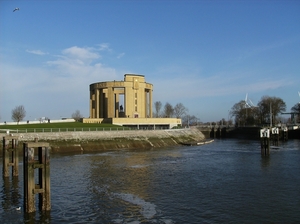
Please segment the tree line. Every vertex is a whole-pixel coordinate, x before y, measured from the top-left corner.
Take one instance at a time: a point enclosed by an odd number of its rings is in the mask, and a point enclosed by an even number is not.
[[[281,98],[277,97],[263,96],[256,106],[247,104],[246,100],[242,100],[232,106],[230,113],[231,118],[233,118],[236,125],[255,125],[278,124],[284,121],[280,115],[286,111],[286,104]],[[296,103],[291,109],[292,116],[289,120],[290,123],[300,122],[300,103]]]
[[[229,113],[231,119],[227,121],[224,118],[218,123],[223,124],[232,124],[233,122],[237,125],[264,125],[272,123],[273,124],[283,122],[282,118],[280,115],[286,111],[286,104],[281,98],[277,97],[263,96],[256,106],[247,104],[246,100],[242,100],[234,104],[231,109]],[[189,115],[188,110],[182,103],[178,103],[174,106],[167,102],[163,105],[161,101],[154,102],[153,117],[156,118],[164,118],[162,117],[171,118],[182,118],[182,125],[195,125],[199,123],[200,119],[193,115]],[[18,123],[24,119],[26,115],[26,111],[24,105],[16,106],[12,111],[12,120]],[[300,102],[294,105],[291,109],[291,117],[287,122],[294,123],[300,123]],[[72,114],[72,118],[76,121],[79,121],[82,115],[78,109]]]
[[[193,115],[189,115],[188,112],[188,108],[187,108],[181,103],[177,103],[174,107],[168,102],[165,103],[164,106],[163,106],[161,101],[155,101],[154,104],[153,117],[156,118],[161,118],[165,117],[168,118],[181,118],[182,120],[182,125],[188,126],[191,125],[196,125],[200,120],[200,119]]]

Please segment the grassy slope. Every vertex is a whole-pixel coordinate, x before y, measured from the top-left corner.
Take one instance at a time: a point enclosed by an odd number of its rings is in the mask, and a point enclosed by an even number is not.
[[[30,124],[10,125],[2,125],[1,124],[0,129],[20,130],[25,129],[79,129],[77,130],[82,129],[86,130],[90,128],[90,129],[94,129],[98,128],[103,129],[101,128],[108,129],[112,129],[123,128],[120,126],[109,124],[95,124],[76,122],[66,122],[64,123],[50,123]]]

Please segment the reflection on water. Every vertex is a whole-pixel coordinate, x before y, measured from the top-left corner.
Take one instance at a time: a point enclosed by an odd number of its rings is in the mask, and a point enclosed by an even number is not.
[[[118,151],[92,154],[72,155],[52,155],[51,162],[51,194],[52,210],[48,212],[36,212],[29,215],[15,209],[19,206],[23,207],[23,183],[21,170],[19,178],[2,178],[1,183],[1,204],[0,217],[2,223],[152,223],[214,223],[218,222],[253,223],[294,223],[300,220],[300,194],[299,190],[300,180],[300,140],[290,140],[276,150],[272,150],[270,157],[261,157],[259,141],[220,140],[208,145],[189,147],[180,147],[146,150]]]
[[[21,201],[21,196],[19,186],[19,178],[17,177],[1,177],[3,178],[1,194],[1,205],[3,209],[7,211],[8,210],[12,207],[16,207],[15,208],[19,207],[19,205]]]
[[[270,166],[270,156],[262,156],[261,159],[261,166],[263,168],[261,169],[266,168]]]

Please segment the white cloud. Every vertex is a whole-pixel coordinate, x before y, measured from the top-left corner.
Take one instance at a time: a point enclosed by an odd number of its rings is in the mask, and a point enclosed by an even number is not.
[[[125,54],[126,53],[120,53],[117,57],[118,59],[122,58]]]
[[[107,76],[112,78],[112,79],[116,78],[116,72],[114,68],[106,67],[98,61],[101,57],[95,50],[94,48],[81,48],[76,46],[74,47],[68,48],[62,51],[62,55],[58,55],[57,60],[47,62],[56,75],[56,80],[59,82],[69,82],[69,85],[78,87],[84,84],[88,86],[91,82],[97,82],[107,78]],[[66,90],[63,87],[62,90]]]
[[[25,51],[32,54],[41,55],[45,55],[49,53],[46,53],[40,50],[27,50]]]
[[[12,64],[5,64],[1,63],[1,81],[2,87],[0,93],[1,96],[10,96],[8,97],[1,97],[1,103],[10,109],[5,111],[3,107],[0,112],[3,120],[9,120],[10,116],[10,110],[17,105],[24,105],[28,112],[28,116],[34,117],[39,116],[59,117],[60,115],[69,116],[77,109],[83,111],[84,116],[88,116],[89,92],[89,86],[91,83],[117,79],[116,69],[103,65],[100,61],[101,57],[94,48],[80,47],[75,46],[63,50],[61,55],[56,56],[56,60],[46,61],[47,67],[38,65],[31,67],[23,67]]]
[[[62,50],[62,54],[68,56],[66,57],[74,58],[82,60],[91,60],[100,58],[100,55],[96,52],[95,52],[93,48],[82,48],[75,46]]]
[[[96,45],[99,46],[98,50],[101,51],[106,51],[111,52],[112,50],[109,46],[109,44],[107,43],[103,43]]]

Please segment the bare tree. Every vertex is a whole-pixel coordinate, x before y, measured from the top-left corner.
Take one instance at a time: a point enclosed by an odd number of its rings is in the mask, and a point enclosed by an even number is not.
[[[298,103],[294,105],[291,109],[292,113],[295,113],[296,117],[295,118],[293,114],[293,118],[294,118],[296,122],[300,122],[300,103]]]
[[[72,118],[76,121],[77,121],[81,120],[79,119],[82,118],[82,116],[79,110],[77,110],[72,114]]]
[[[12,110],[12,120],[18,123],[19,125],[19,122],[23,120],[26,115],[26,113],[25,109],[23,105],[19,105],[21,106],[14,107],[16,108]]]
[[[286,105],[284,101],[280,98],[276,97],[263,96],[258,104],[259,109],[262,123],[266,123],[270,122],[270,114],[272,111],[272,120],[273,122],[277,122],[276,119],[278,114],[285,111],[286,109]]]
[[[159,117],[162,106],[162,103],[159,101],[157,101],[154,103],[155,111],[154,117],[158,118]]]
[[[247,107],[244,100],[241,100],[241,101],[233,105],[230,112],[230,117],[234,117],[236,125],[252,125],[260,123],[259,115],[259,111],[257,107]]]
[[[164,116],[167,117],[172,117],[174,113],[174,111],[173,106],[169,103],[167,102],[164,107]]]
[[[193,115],[185,114],[182,118],[182,125],[184,126],[197,125],[198,123],[199,120],[200,122],[200,119]]]
[[[181,103],[177,103],[174,108],[174,114],[176,118],[180,118],[188,112],[188,109]]]

